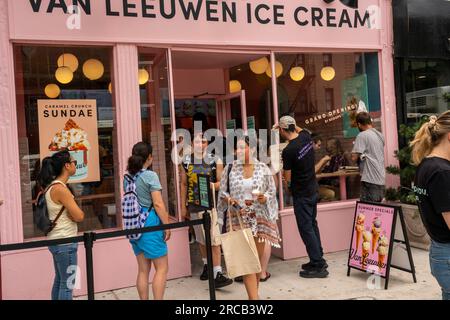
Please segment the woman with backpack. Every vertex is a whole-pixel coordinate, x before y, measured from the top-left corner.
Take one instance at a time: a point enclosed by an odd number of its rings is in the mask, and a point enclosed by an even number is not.
[[[155,172],[148,170],[152,163],[152,146],[144,142],[140,142],[133,146],[132,154],[128,161],[127,171],[132,180],[135,185],[137,199],[142,214],[147,215],[145,222],[144,227],[151,227],[169,223],[168,215],[161,193],[162,188],[158,176]],[[149,276],[152,262],[156,270],[152,283],[153,296],[155,300],[163,300],[164,293],[168,270],[167,242],[170,238],[170,230],[143,233],[139,238],[130,240],[138,264],[137,289],[141,300],[149,300]],[[127,190],[129,182],[126,178],[124,181],[124,190]]]
[[[84,220],[84,214],[75,201],[72,193],[67,186],[68,179],[75,174],[76,170],[77,161],[73,159],[68,151],[60,151],[51,156],[43,159],[39,177],[39,183],[45,189],[44,194],[46,202],[48,215],[54,226],[47,235],[48,239],[57,239],[73,237],[77,236],[78,231],[77,224]],[[77,253],[78,243],[59,245],[48,246],[53,258],[55,269],[55,277],[52,290],[52,300],[72,300],[73,288],[73,284],[70,280],[70,278],[76,270],[77,262]]]

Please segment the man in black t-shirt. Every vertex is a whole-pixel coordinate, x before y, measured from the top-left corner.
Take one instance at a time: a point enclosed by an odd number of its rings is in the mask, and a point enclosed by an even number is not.
[[[221,163],[216,163],[214,156],[206,154],[208,142],[201,132],[194,135],[193,144],[193,153],[185,157],[181,165],[181,192],[182,198],[181,213],[184,218],[189,214],[190,219],[194,220],[201,219],[204,208],[200,206],[200,202],[198,188],[198,174],[210,176],[211,184],[214,184],[215,190],[219,189],[220,183],[219,178],[222,171],[222,167]],[[216,289],[232,284],[233,280],[223,275],[221,264],[221,251],[218,245],[212,245],[213,263],[213,269]],[[196,240],[199,244],[200,251],[204,265],[200,280],[208,280],[208,276],[204,230],[202,225],[194,225]],[[219,225],[223,224],[223,217],[218,217],[219,221]]]
[[[299,272],[300,276],[306,278],[323,278],[328,275],[327,264],[323,257],[323,253],[317,219],[318,186],[315,173],[315,158],[312,139],[308,132],[297,127],[295,119],[289,116],[283,116],[274,128],[280,130],[280,135],[289,142],[282,153],[283,167],[283,176],[293,196],[294,210],[300,235],[306,247],[310,262],[301,266],[303,270]]]

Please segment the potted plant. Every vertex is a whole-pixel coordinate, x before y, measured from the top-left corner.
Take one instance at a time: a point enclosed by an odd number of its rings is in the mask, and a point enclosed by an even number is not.
[[[411,246],[428,250],[430,243],[430,239],[422,222],[417,204],[417,199],[412,189],[416,171],[416,167],[412,164],[411,155],[412,150],[408,143],[412,140],[422,124],[428,121],[426,117],[414,125],[401,125],[399,131],[399,136],[405,139],[407,145],[395,152],[395,156],[399,161],[399,166],[390,166],[386,168],[387,173],[400,176],[400,180],[401,186],[396,189],[392,188],[387,188],[385,195],[385,200],[400,202],[405,221],[408,236]]]

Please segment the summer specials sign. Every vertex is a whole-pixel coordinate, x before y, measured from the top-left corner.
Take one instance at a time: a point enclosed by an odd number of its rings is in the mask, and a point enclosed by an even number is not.
[[[69,182],[73,183],[99,181],[100,177],[99,172],[99,156],[98,137],[96,100],[38,100],[39,141],[40,143],[40,159],[50,156],[59,151],[68,150],[72,156],[77,162],[75,175],[70,178]]]
[[[357,203],[356,211],[356,215],[353,227],[353,235],[350,253],[349,265],[358,269],[366,270],[384,277],[386,276],[388,254],[390,250],[392,235],[392,230],[395,213],[395,208],[362,203]]]

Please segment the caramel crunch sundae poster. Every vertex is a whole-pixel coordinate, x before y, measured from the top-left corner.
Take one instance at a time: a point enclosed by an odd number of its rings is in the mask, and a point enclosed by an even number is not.
[[[77,161],[77,169],[76,173],[68,182],[75,183],[99,181],[100,177],[99,170],[99,155],[96,100],[38,100],[39,141],[40,145],[40,159],[50,156],[59,151],[64,150],[68,150],[73,158]]]

